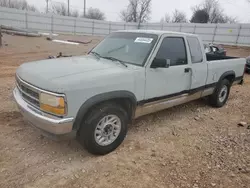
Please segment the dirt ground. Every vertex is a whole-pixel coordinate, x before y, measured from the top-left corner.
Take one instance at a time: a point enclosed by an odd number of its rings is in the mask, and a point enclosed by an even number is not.
[[[39,132],[24,122],[13,101],[12,92],[14,85],[14,76],[16,68],[24,62],[46,58],[50,55],[55,55],[59,52],[75,55],[84,54],[94,46],[101,38],[84,36],[80,37],[62,36],[58,38],[76,38],[86,41],[92,40],[91,44],[77,46],[50,42],[42,38],[32,38],[4,35],[3,38],[5,46],[0,49],[0,162],[0,188],[7,188],[69,188],[73,187],[92,188],[115,188],[119,187],[132,188],[174,188],[189,187],[194,188],[203,187],[236,188],[250,187],[250,130],[245,126],[240,128],[237,124],[242,121],[250,123],[250,75],[245,75],[245,84],[241,86],[233,86],[227,105],[219,109],[211,108],[204,99],[193,102],[140,118],[133,123],[124,142],[116,151],[105,156],[93,156],[88,153],[74,140],[56,142],[43,137]],[[250,48],[238,48],[228,47],[228,54],[243,57],[250,55]]]

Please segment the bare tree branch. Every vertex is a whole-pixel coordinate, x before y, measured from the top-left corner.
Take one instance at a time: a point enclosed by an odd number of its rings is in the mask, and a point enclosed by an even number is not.
[[[162,20],[159,22],[163,22],[170,23],[171,21],[171,17],[166,13],[164,17],[160,19]]]
[[[129,4],[127,8],[126,9],[121,11],[121,15],[120,15],[122,20],[128,22],[138,22],[138,27],[140,27],[140,24],[149,20],[150,19],[151,9],[151,4],[152,0],[129,0]]]
[[[75,10],[74,10],[70,12],[70,16],[75,17],[79,17],[79,11]]]
[[[65,4],[61,3],[57,3],[57,4],[52,5],[52,11],[53,13],[58,15],[67,16],[68,14],[67,8]]]
[[[186,23],[187,22],[187,18],[185,13],[180,11],[176,9],[173,14],[172,19],[172,21],[170,22],[177,23]]]
[[[6,0],[0,0],[0,6],[3,7],[12,8],[22,10],[34,11],[33,12],[37,11],[38,10],[34,7],[36,6],[30,5],[28,4],[26,0],[10,0],[12,1]]]
[[[66,16],[68,16],[68,14],[67,5],[63,3],[55,3],[57,4],[53,4],[52,7],[52,13],[59,15]],[[70,14],[69,16],[73,17],[79,17],[79,12],[76,10],[72,10],[71,9]]]
[[[105,14],[100,10],[96,8],[89,8],[87,12],[85,17],[91,19],[101,20],[105,20]]]
[[[199,5],[192,8],[193,14],[191,21],[199,21],[199,23],[234,23],[238,20],[235,18],[231,17],[224,14],[224,10],[221,8],[218,0],[204,0],[202,4]],[[205,16],[206,18],[205,12],[207,13],[208,17],[208,18],[207,22],[202,22],[207,20],[206,19]],[[203,18],[200,17],[203,16]],[[199,15],[196,14],[198,13]]]

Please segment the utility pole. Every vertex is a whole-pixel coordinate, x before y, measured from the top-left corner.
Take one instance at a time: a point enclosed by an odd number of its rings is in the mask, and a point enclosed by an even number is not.
[[[70,11],[69,4],[69,0],[68,1],[68,16],[70,16]]]
[[[84,18],[86,15],[86,0],[84,0]]]
[[[49,0],[45,0],[46,2],[46,12],[48,15],[48,4]]]

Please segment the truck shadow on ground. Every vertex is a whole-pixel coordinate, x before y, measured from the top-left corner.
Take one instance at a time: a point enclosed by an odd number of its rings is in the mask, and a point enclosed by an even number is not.
[[[39,131],[24,121],[20,113],[15,111],[16,112],[1,113],[0,116],[1,124],[4,124],[10,128],[12,133],[9,133],[14,140],[15,138],[17,143],[22,143],[21,147],[30,148],[35,148],[35,151],[43,155],[44,151],[47,151],[49,156],[57,155],[59,158],[67,156],[68,157],[72,156],[77,159],[81,159],[93,156],[86,151],[77,141],[76,139],[64,140],[55,141],[43,136]],[[157,121],[161,120],[163,121],[167,119],[174,120],[186,115],[186,113],[191,112],[194,114],[198,114],[199,110],[196,109],[201,109],[205,110],[211,108],[211,107],[207,105],[207,100],[203,99],[191,102],[161,111],[148,115],[146,115],[135,120],[133,122],[129,127],[128,135],[130,131],[133,132],[137,129],[151,128],[151,123]],[[125,138],[125,147],[129,141],[127,142]]]
[[[148,127],[152,125],[151,124],[146,122],[154,122],[159,120],[163,120],[163,121],[167,119],[174,120],[186,115],[188,113],[194,113],[192,114],[197,115],[200,113],[201,109],[206,110],[206,109],[210,109],[213,107],[209,106],[208,102],[206,98],[202,98],[195,101],[192,101],[185,104],[183,104],[160,111],[150,114],[140,117],[137,119],[133,121],[129,128],[133,130],[135,125],[136,126],[143,124]]]
[[[206,109],[211,109],[211,108],[208,104],[206,99],[198,99],[200,100],[193,101],[186,104],[181,105],[174,107],[161,111],[148,115],[146,115],[135,120],[134,121],[129,127],[128,133],[128,135],[131,130],[132,132],[137,128],[150,128],[151,124],[150,122],[153,122],[166,119],[171,116],[171,121],[172,120],[174,120],[186,115],[187,112],[191,112],[195,115],[199,114],[199,109],[202,109],[206,111]],[[77,142],[76,138],[71,140],[62,141],[58,141],[53,144],[49,144],[48,147],[52,147],[48,150],[54,151],[59,149],[57,148],[60,148],[61,153],[62,151],[66,153],[78,152],[80,153],[82,157],[90,156],[94,156],[90,154]],[[44,138],[50,142],[52,141],[47,138]],[[126,139],[125,137],[125,142],[127,143]],[[172,116],[173,114],[176,116]],[[64,147],[64,149],[61,148]]]

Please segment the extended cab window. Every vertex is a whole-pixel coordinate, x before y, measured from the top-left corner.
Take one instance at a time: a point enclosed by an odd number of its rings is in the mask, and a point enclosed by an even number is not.
[[[186,48],[185,43],[183,38],[179,37],[167,37],[163,39],[163,40],[159,50],[156,56],[156,58],[170,60],[170,66],[182,65],[187,64],[187,59]]]
[[[193,63],[199,63],[203,62],[203,57],[200,44],[199,40],[195,37],[187,37],[187,39],[191,55],[192,64]]]

